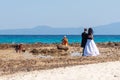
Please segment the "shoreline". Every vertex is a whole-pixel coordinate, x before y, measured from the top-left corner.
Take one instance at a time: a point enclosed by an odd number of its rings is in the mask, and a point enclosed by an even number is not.
[[[46,45],[52,45],[53,44],[54,45],[61,44],[61,42],[51,43],[44,43],[40,42],[32,43],[24,43],[20,42],[22,43],[0,43],[0,45],[9,45],[22,44],[27,45],[27,44],[31,45],[35,44]],[[115,42],[110,41],[106,42],[94,42],[99,45],[100,44],[104,44],[108,45],[113,43],[114,44],[119,44],[120,42]],[[80,45],[82,43],[78,42],[71,42],[73,43],[69,43],[69,45],[78,44]]]
[[[19,43],[26,44],[61,44],[61,42],[56,42],[48,43],[46,42],[47,43],[43,42],[37,42],[31,43],[33,42],[29,43],[31,42],[26,43],[28,42],[24,43],[26,42],[22,42],[16,43],[13,42],[9,43],[0,43],[1,44],[21,44]],[[96,44],[103,43],[120,43],[120,41],[108,41],[104,42],[95,42]],[[80,41],[78,42],[69,42],[69,44],[80,44],[82,42]]]

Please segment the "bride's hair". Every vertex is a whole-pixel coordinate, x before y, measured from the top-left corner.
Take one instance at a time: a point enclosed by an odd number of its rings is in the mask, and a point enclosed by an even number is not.
[[[88,29],[88,34],[93,34],[93,29],[91,28]]]

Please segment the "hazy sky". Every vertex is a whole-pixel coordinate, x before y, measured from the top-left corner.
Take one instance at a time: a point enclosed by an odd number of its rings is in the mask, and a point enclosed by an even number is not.
[[[0,29],[5,29],[12,28],[10,29],[17,28],[30,28],[35,27],[39,25],[48,25],[54,27],[74,27],[87,26],[85,27],[101,25],[117,22],[120,22],[120,0],[0,0]]]

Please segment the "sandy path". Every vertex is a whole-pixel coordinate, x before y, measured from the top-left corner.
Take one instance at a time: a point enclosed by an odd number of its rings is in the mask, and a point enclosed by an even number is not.
[[[63,68],[59,68],[48,70],[35,71],[29,72],[22,72],[11,75],[3,76],[0,77],[0,80],[120,80],[120,62],[118,61],[114,62],[112,62],[102,63],[96,64],[82,65],[70,67]]]

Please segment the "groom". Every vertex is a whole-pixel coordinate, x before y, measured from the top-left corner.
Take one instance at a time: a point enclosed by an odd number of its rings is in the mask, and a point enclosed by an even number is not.
[[[82,56],[84,56],[84,51],[87,40],[87,34],[88,36],[87,31],[87,30],[88,29],[84,28],[84,31],[81,35],[82,39],[81,43],[81,47],[83,47],[83,52]]]

